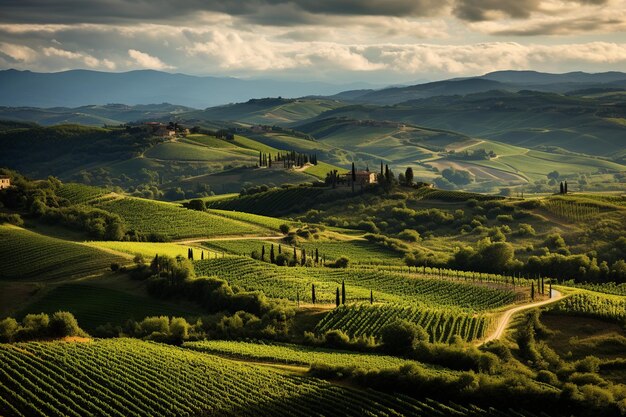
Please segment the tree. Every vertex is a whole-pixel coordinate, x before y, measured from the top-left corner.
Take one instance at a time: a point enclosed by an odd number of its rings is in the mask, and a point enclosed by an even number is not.
[[[346,299],[345,281],[343,280],[342,279],[341,297],[341,303],[345,305]]]
[[[263,244],[261,254],[261,260],[264,261],[265,259],[265,248]]]
[[[336,290],[336,307],[339,307],[340,303],[339,287],[337,287]]]
[[[564,194],[564,186],[563,182],[560,182],[560,194]]]
[[[275,259],[274,244],[271,244],[270,253],[270,261],[271,263],[275,263]]]
[[[390,176],[388,164],[385,164],[385,172],[384,174],[386,182],[389,183],[390,181]]]
[[[547,174],[547,178],[550,179],[558,180],[560,176],[559,172],[555,170],[555,171],[550,172]]]
[[[290,226],[287,224],[281,224],[279,227],[280,232],[286,235],[288,234],[290,230]]]
[[[568,184],[566,180],[564,183],[564,194],[567,194],[568,192]]]
[[[414,175],[413,171],[411,167],[407,167],[406,171],[405,172],[405,177],[406,185],[410,186],[411,185],[412,185],[414,179]]]
[[[535,296],[535,292],[534,281],[531,281],[531,300],[534,300]]]
[[[301,266],[304,266],[306,262],[306,252],[304,248],[301,248]]]
[[[319,255],[318,248],[316,248],[315,251],[315,264],[318,264],[319,262]]]
[[[370,290],[370,304],[373,304],[374,300],[373,294],[373,290]]]
[[[383,165],[382,159],[380,162],[380,175],[383,176],[384,176]]]
[[[351,175],[351,181],[352,191],[354,194],[354,185],[356,181],[356,174],[354,162],[352,162]]]
[[[405,320],[398,320],[385,326],[381,330],[381,338],[385,349],[391,353],[398,354],[405,354],[411,352],[418,342],[423,341],[428,341],[429,339],[428,333],[421,327],[412,322]]]
[[[316,285],[312,284],[312,304],[315,304],[316,303],[316,299],[315,286]]]

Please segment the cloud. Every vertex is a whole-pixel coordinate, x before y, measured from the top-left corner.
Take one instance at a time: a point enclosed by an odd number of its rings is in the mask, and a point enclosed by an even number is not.
[[[91,55],[84,53],[69,51],[54,47],[47,47],[43,49],[43,54],[48,57],[57,57],[65,59],[65,60],[83,62],[88,68],[98,68],[110,70],[116,70],[116,64],[108,59],[99,60]],[[60,44],[60,42],[52,40],[54,44]]]
[[[453,9],[453,14],[458,18],[465,21],[474,22],[501,20],[505,18],[524,19],[528,19],[535,14],[558,14],[569,13],[574,7],[589,5],[597,7],[605,5],[613,0],[456,0]]]
[[[0,45],[0,52],[12,60],[16,62],[29,63],[34,61],[37,57],[37,52],[28,46],[2,42]]]
[[[143,52],[133,49],[129,49],[128,54],[134,61],[138,65],[143,68],[149,69],[162,70],[172,69],[176,67],[165,64],[159,58],[155,57]]]

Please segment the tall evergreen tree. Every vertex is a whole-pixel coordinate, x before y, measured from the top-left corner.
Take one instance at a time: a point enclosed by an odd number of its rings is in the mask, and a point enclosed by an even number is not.
[[[374,305],[373,304],[374,300],[373,294],[373,290],[370,290],[370,304]]]
[[[275,263],[275,259],[274,244],[271,244],[270,253],[270,261],[271,263]]]
[[[201,260],[204,260],[204,251],[202,251],[201,254]]]
[[[261,254],[261,260],[264,261],[265,259],[265,248],[263,244]]]
[[[354,194],[354,185],[356,181],[356,175],[355,166],[354,162],[352,162],[351,173],[351,181],[352,191]]]
[[[312,284],[312,290],[311,288],[312,294],[312,304],[315,304],[316,303],[316,299],[315,286],[316,285]]]
[[[385,180],[388,182],[390,182],[390,176],[388,164],[385,164]]]
[[[293,250],[293,256],[295,264],[297,265],[297,255],[296,248],[294,245]]]
[[[568,184],[566,180],[564,183],[564,193],[567,194],[568,192]]]
[[[301,251],[301,266],[304,266],[306,262],[306,252],[304,248],[302,248]]]
[[[282,247],[280,243],[278,246],[278,254],[281,254],[282,252]]]
[[[534,281],[531,281],[531,300],[534,300],[535,296],[535,292]]]
[[[380,164],[380,175],[383,176],[384,174],[383,167],[383,163],[381,159]]]
[[[564,186],[563,182],[560,182],[560,194],[564,194]]]
[[[259,155],[259,167],[262,166],[262,153],[260,150]]]
[[[318,248],[316,248],[315,251],[315,264],[318,264],[319,262],[319,255]]]
[[[412,185],[414,177],[414,175],[413,171],[411,167],[407,167],[406,171],[405,172],[405,179],[406,183],[408,186]]]
[[[549,298],[552,298],[552,285],[550,281],[549,286]]]
[[[346,298],[345,282],[343,279],[342,281],[341,298],[342,304],[344,304],[345,306]]]
[[[340,303],[339,287],[337,287],[336,290],[336,307],[339,307]]]

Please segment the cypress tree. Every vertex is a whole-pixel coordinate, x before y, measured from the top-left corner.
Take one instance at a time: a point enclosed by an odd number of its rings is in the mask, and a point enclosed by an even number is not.
[[[262,166],[262,153],[260,150],[259,155],[259,166]]]
[[[299,308],[300,302],[299,293],[299,289],[297,292],[297,305]]]
[[[204,253],[202,250],[201,255],[201,260],[204,260]]]
[[[336,307],[339,307],[340,303],[339,287],[337,287],[336,290]]]
[[[560,194],[564,194],[564,186],[563,182],[560,182]]]
[[[534,281],[531,281],[531,300],[533,300],[534,302],[535,292]]]
[[[410,186],[413,183],[414,175],[413,171],[411,167],[407,167],[406,171],[405,172],[405,176],[406,184]]]
[[[315,286],[316,285],[312,284],[312,304],[315,304],[316,302]]]
[[[373,290],[370,290],[370,304],[373,304],[374,300],[373,294]]]
[[[280,243],[278,246],[278,253],[281,254],[282,252],[282,248]]]
[[[356,181],[356,174],[354,162],[352,162],[351,174],[351,178],[352,192],[354,192],[354,185]]]
[[[315,250],[315,264],[318,264],[319,262],[319,253],[317,247]]]
[[[275,263],[275,257],[274,248],[274,244],[271,244],[270,253],[270,261],[271,263]]]
[[[390,177],[388,165],[386,163],[385,166],[385,179],[388,183],[390,181]]]
[[[549,298],[552,298],[552,285],[550,281],[549,286]]]
[[[564,183],[564,193],[567,194],[568,192],[568,185],[566,180]]]
[[[346,298],[345,282],[343,279],[342,281],[341,299],[342,304],[344,304],[345,306]]]
[[[301,265],[304,266],[306,262],[306,252],[304,248],[302,248],[301,251]]]
[[[384,174],[383,167],[383,163],[381,159],[380,164],[380,175],[383,176]]]
[[[293,250],[293,255],[295,264],[297,264],[297,255],[296,248],[294,245]]]
[[[190,260],[194,260],[194,255],[193,250],[191,247],[189,250],[190,256],[189,260],[190,258]]]
[[[261,260],[264,261],[265,259],[265,248],[263,244],[261,254]]]

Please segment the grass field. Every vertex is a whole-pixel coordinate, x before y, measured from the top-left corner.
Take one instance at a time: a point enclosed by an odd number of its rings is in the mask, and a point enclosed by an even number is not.
[[[57,311],[69,311],[77,318],[82,328],[89,332],[100,326],[109,322],[115,325],[121,325],[128,319],[141,320],[148,316],[159,316],[164,315],[190,318],[200,316],[203,311],[192,305],[178,306],[146,296],[138,295],[92,285],[78,284],[64,284],[50,290],[40,299],[24,308],[18,316],[22,316],[29,313],[46,313],[51,314]]]
[[[180,255],[187,259],[187,250],[191,248],[194,253],[194,259],[201,259],[201,252],[204,251],[204,255],[206,259],[213,258],[217,256],[216,252],[211,251],[206,248],[201,248],[195,245],[183,245],[172,243],[140,242],[96,241],[86,242],[90,246],[97,248],[105,248],[120,252],[126,253],[131,255],[140,254],[146,259],[151,259],[157,254],[174,258]]]
[[[207,212],[214,215],[226,217],[226,218],[240,221],[256,225],[276,231],[278,231],[281,225],[286,224],[291,225],[295,223],[277,218],[235,211],[213,209],[209,209]]]
[[[229,150],[218,148],[211,148],[185,143],[167,142],[156,145],[145,153],[145,157],[163,160],[190,161],[195,161],[218,162],[226,164],[230,164],[238,162],[252,164],[256,162],[257,158],[257,154],[253,151],[240,148],[233,150]]]
[[[185,209],[175,204],[128,197],[118,199],[101,203],[96,207],[118,214],[122,217],[129,228],[146,234],[153,233],[164,235],[174,239],[189,237],[204,237],[230,235],[249,235],[263,233],[268,233],[267,229],[254,225],[203,212]]]
[[[0,225],[0,262],[2,266],[0,273],[0,279],[21,280],[44,280],[79,277],[101,272],[109,268],[112,262],[125,262],[124,258],[84,245],[42,235],[18,227]]]

